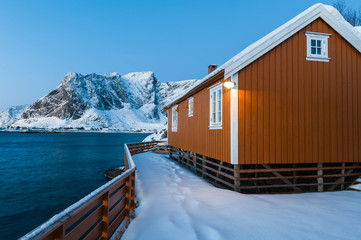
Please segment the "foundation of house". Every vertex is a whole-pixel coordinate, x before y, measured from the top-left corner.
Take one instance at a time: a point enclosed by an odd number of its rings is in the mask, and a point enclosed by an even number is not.
[[[344,190],[359,178],[361,174],[361,163],[318,163],[296,164],[230,164],[179,148],[169,146],[169,157],[190,170],[218,186],[221,186],[238,192],[247,193],[280,193],[303,192],[318,192]]]

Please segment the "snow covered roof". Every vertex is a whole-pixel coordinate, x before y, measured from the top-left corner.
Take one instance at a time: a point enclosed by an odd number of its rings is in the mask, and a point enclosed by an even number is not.
[[[355,29],[361,33],[361,26],[356,26]]]
[[[206,76],[195,86],[175,101],[173,103],[184,97],[195,88],[213,77],[222,71],[226,72],[223,78],[227,79],[278,45],[312,22],[318,18],[322,19],[349,42],[353,46],[361,53],[361,27],[357,27],[355,28],[350,25],[334,7],[319,3],[312,6],[289,21],[265,36],[249,46],[222,65]]]

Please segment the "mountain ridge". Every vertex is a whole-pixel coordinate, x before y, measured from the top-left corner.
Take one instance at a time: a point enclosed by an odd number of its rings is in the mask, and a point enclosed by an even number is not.
[[[134,72],[121,75],[115,72],[113,73],[101,75],[95,73],[87,74],[82,74],[74,72],[69,72],[61,81],[57,87],[44,96],[40,98],[32,104],[20,107],[12,107],[0,113],[0,128],[5,129],[34,128],[53,129],[84,129],[88,130],[109,129],[124,131],[155,130],[166,123],[167,119],[162,110],[164,106],[174,100],[185,91],[195,85],[198,80],[187,80],[176,82],[169,82],[165,83],[158,80],[153,72]],[[16,114],[9,114],[16,110]]]

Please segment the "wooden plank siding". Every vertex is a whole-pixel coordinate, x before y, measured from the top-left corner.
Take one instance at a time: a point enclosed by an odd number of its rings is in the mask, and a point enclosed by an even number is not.
[[[276,164],[299,163],[352,162],[361,162],[361,54],[340,35],[321,19],[317,19],[294,35],[238,72],[239,99],[239,164]],[[332,34],[328,41],[330,62],[306,61],[306,31]],[[207,118],[209,113],[208,100],[202,98]],[[199,153],[207,155],[209,149],[205,149]],[[207,135],[202,135],[207,139]],[[183,131],[183,125],[180,130]]]
[[[193,117],[188,117],[188,101],[184,100],[178,104],[178,127],[177,132],[172,132],[171,129],[172,110],[168,108],[168,143],[169,145],[209,157],[230,163],[230,90],[223,87],[222,120],[222,129],[209,129],[209,116],[210,112],[209,101],[210,97],[208,87],[198,92],[193,95],[194,103]],[[223,73],[215,82],[213,85],[223,81]]]

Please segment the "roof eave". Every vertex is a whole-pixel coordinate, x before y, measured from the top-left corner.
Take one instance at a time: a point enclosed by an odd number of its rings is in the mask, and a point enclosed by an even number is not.
[[[214,74],[210,74],[205,77],[209,77],[201,80],[200,84],[193,88],[181,97],[171,103],[163,108],[163,112],[167,111],[168,109],[177,104],[187,99],[196,93],[200,91],[210,85],[224,76],[224,69],[221,69],[217,71],[217,69],[216,69]]]

